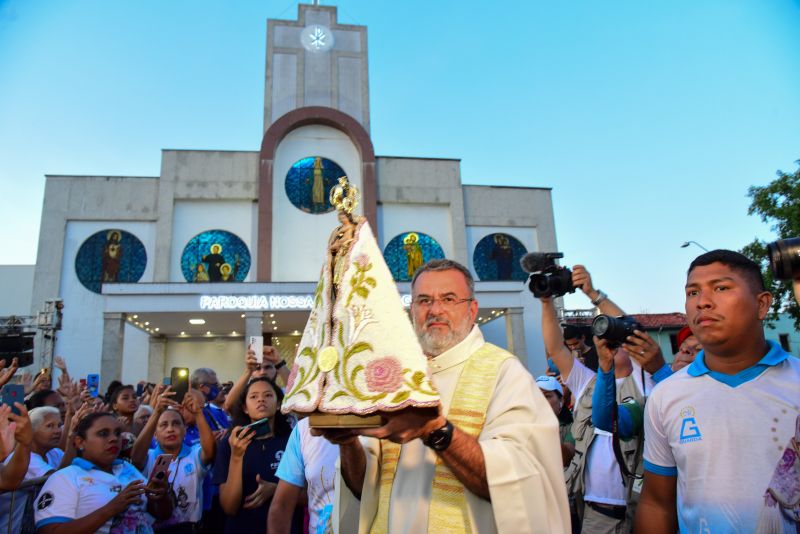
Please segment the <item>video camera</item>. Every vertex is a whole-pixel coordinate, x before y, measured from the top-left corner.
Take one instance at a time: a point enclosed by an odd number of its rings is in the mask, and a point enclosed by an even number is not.
[[[528,281],[528,288],[536,298],[558,297],[568,293],[575,293],[575,288],[572,282],[572,271],[568,268],[556,265],[555,260],[563,257],[562,253],[534,253],[525,254],[519,262],[524,271],[530,273]]]
[[[591,328],[593,335],[606,341],[609,347],[614,348],[619,346],[625,341],[627,337],[633,335],[635,330],[643,331],[643,328],[633,317],[627,316],[614,317],[602,314],[595,317],[592,323]]]
[[[771,268],[776,279],[783,280],[792,280],[800,275],[800,238],[789,238],[768,244],[768,249]]]

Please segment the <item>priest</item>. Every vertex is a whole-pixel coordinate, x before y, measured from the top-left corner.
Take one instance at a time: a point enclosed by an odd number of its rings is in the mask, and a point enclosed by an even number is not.
[[[514,355],[486,342],[475,322],[478,311],[472,275],[465,267],[451,260],[432,260],[417,270],[413,279],[411,313],[414,332],[428,360],[428,370],[441,398],[438,409],[406,409],[383,413],[383,424],[379,428],[316,430],[340,446],[342,486],[338,487],[340,510],[345,511],[360,505],[358,533],[415,532],[545,533],[570,532],[570,517],[560,455],[558,422],[531,375]],[[339,532],[351,531],[349,526],[339,524]]]

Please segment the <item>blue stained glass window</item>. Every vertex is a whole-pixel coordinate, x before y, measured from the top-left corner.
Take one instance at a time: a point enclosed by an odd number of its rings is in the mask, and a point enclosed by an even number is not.
[[[338,179],[346,174],[338,164],[331,160],[318,156],[304,158],[294,163],[288,171],[285,181],[286,194],[294,206],[305,212],[313,214],[327,213],[334,209],[329,200],[329,194],[332,187],[338,183]]]
[[[416,269],[425,263],[433,259],[441,259],[445,258],[443,250],[436,240],[426,234],[419,232],[405,232],[394,237],[386,246],[383,255],[395,281],[410,281]]]
[[[183,251],[181,259],[181,268],[185,279],[189,282],[241,282],[247,277],[251,264],[251,258],[247,245],[235,234],[222,230],[209,230],[199,234],[189,241]]]
[[[527,251],[523,244],[513,236],[503,233],[494,233],[483,237],[476,246],[473,255],[473,263],[475,271],[480,280],[518,280],[523,281],[527,279],[527,275],[520,267],[519,260]]]
[[[88,289],[96,293],[101,293],[103,283],[133,283],[138,282],[144,272],[147,262],[147,254],[143,243],[134,235],[123,230],[115,229],[108,229],[97,232],[85,240],[78,250],[75,260],[75,271],[80,282]]]

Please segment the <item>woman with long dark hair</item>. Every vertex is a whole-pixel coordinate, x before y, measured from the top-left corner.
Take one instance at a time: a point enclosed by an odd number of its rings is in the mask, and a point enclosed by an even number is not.
[[[278,482],[275,473],[286,446],[291,430],[287,417],[279,409],[284,396],[279,386],[263,376],[250,381],[234,406],[233,415],[234,426],[227,439],[219,443],[214,470],[214,483],[220,485],[220,503],[227,517],[225,533],[265,532],[268,510]],[[267,423],[252,427],[246,426],[265,419]]]
[[[78,457],[74,459],[71,465],[54,473],[46,482],[36,500],[35,509],[36,529],[42,534],[111,533],[152,533],[153,517],[165,519],[170,516],[172,507],[166,491],[166,481],[152,481],[146,485],[143,475],[129,463],[119,460],[121,427],[117,418],[110,413],[96,412],[85,416],[75,427],[74,444],[78,451]]]

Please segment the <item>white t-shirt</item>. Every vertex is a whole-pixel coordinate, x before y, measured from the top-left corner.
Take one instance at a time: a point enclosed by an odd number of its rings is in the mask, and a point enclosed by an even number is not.
[[[22,520],[27,499],[35,497],[35,486],[31,488],[0,494],[0,523],[4,528],[8,525],[10,509],[13,495],[14,506],[11,515],[12,527],[10,532],[20,532],[22,528]],[[56,470],[59,466],[64,453],[57,447],[47,452],[44,458],[38,454],[31,452],[28,469],[24,477],[25,481],[45,476],[49,472]],[[3,463],[7,465],[15,453],[12,452]]]
[[[700,352],[693,363],[677,372],[656,387],[646,406],[644,468],[656,474],[677,477],[677,504],[680,532],[794,532],[798,523],[780,523],[788,517],[776,506],[765,506],[767,488],[800,491],[800,483],[794,470],[800,460],[796,451],[789,449],[791,442],[800,423],[800,361],[784,351],[775,343],[769,342],[770,350],[758,364],[735,375],[723,375],[709,370],[704,363],[704,352]],[[784,476],[780,484],[771,483],[773,475]]]
[[[175,505],[171,516],[168,520],[156,522],[155,528],[160,528],[170,525],[187,522],[195,523],[200,521],[203,510],[203,480],[209,468],[202,463],[202,448],[199,443],[191,447],[184,445],[177,457],[170,462],[167,481],[172,489],[176,498]],[[144,471],[145,476],[149,478],[151,472],[159,455],[164,453],[160,446],[149,450],[147,462]]]
[[[613,441],[611,433],[595,428],[595,436],[587,453],[586,464],[584,471],[584,500],[611,505],[626,506],[626,488],[620,472],[620,468],[613,451]],[[575,360],[572,369],[566,379],[565,384],[574,393],[576,406],[584,393],[587,385],[597,374],[579,361]],[[642,374],[639,366],[634,366],[632,377],[639,391],[643,394]],[[648,393],[654,384],[649,374],[645,372],[645,384],[648,388]],[[616,379],[617,389],[625,379]]]
[[[336,463],[339,457],[339,447],[320,437],[312,436],[309,431],[309,422],[307,418],[298,422],[292,432],[275,475],[286,482],[299,487],[308,487],[309,513],[310,517],[309,526],[309,533],[323,534],[332,530],[331,520],[334,498],[334,485],[336,477]]]
[[[130,483],[137,480],[145,481],[143,475],[129,463],[117,459],[113,464],[111,473],[96,468],[92,463],[81,458],[76,458],[71,465],[52,474],[43,487],[34,504],[35,521],[37,529],[49,524],[64,523],[84,517],[106,505],[124,488]],[[146,497],[142,496],[140,503],[130,506],[125,512],[110,519],[96,532],[103,534],[116,533],[123,534],[146,534],[152,532],[153,519],[146,511]]]

